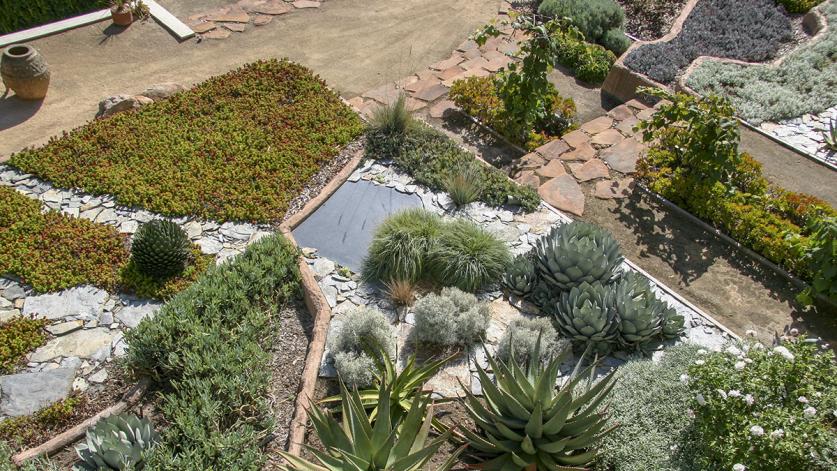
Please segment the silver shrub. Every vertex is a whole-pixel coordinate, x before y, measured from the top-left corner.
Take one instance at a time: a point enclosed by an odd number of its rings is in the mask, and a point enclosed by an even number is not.
[[[351,387],[355,386],[362,387],[369,386],[374,381],[375,361],[369,354],[382,349],[392,358],[395,353],[395,344],[393,328],[382,312],[375,308],[361,307],[346,314],[345,318],[329,338],[329,348],[335,360],[335,367],[342,380]]]
[[[487,303],[480,303],[474,295],[455,288],[445,288],[438,294],[430,294],[417,301],[414,308],[415,322],[415,335],[418,342],[447,347],[459,345],[463,346],[472,344],[480,340],[484,334],[490,317],[490,311]]]

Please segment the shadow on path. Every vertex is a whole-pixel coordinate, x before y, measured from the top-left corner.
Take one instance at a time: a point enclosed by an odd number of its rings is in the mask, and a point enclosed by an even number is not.
[[[0,99],[0,131],[11,128],[26,121],[37,113],[43,104],[43,100],[31,101],[23,100],[16,97],[11,90],[6,90],[6,92]]]

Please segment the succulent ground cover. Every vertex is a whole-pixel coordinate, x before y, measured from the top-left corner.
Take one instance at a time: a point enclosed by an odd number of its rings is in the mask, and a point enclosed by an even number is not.
[[[44,344],[47,338],[44,328],[49,321],[41,319],[32,319],[19,316],[0,324],[0,374],[12,373],[19,364],[23,361],[27,354]]]
[[[821,7],[821,11],[825,14],[829,27],[820,40],[802,45],[797,49],[786,55],[780,65],[740,65],[715,61],[704,62],[689,75],[687,84],[701,94],[718,94],[729,98],[740,116],[755,124],[765,121],[773,122],[793,118],[810,113],[819,113],[837,104],[837,30],[831,26],[837,24],[837,2],[832,1]]]
[[[301,192],[310,178],[345,145],[362,133],[361,121],[324,82],[304,67],[287,61],[270,60],[257,62],[203,82],[192,89],[138,110],[95,121],[52,140],[41,148],[23,151],[12,156],[10,164],[66,188],[80,188],[89,193],[114,195],[119,204],[142,207],[165,215],[187,215],[223,221],[240,220],[263,222],[281,220],[291,200]]]
[[[793,38],[793,28],[788,14],[771,0],[700,0],[685,21],[682,31],[672,41],[644,45],[632,51],[624,60],[626,66],[664,84],[672,83],[694,59],[702,55],[754,62],[762,62],[775,58],[782,45]]]

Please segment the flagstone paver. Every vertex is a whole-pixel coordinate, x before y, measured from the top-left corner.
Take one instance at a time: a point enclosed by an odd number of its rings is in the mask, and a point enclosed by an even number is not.
[[[581,182],[609,177],[609,171],[607,166],[601,159],[593,159],[583,163],[569,163],[568,165],[575,178]]]
[[[591,143],[595,145],[604,146],[611,146],[616,144],[620,142],[626,138],[617,130],[613,129],[607,129],[593,136]]]
[[[539,187],[538,192],[542,199],[554,207],[560,210],[569,212],[578,216],[583,214],[585,203],[585,197],[580,186],[571,175],[566,174],[550,179]]]
[[[557,177],[563,175],[567,173],[561,161],[559,160],[552,160],[544,166],[536,170],[535,173],[540,176],[548,178],[552,178]]]
[[[560,158],[561,160],[570,161],[577,160],[586,161],[592,159],[596,155],[596,151],[589,142],[589,137],[588,140],[575,149],[571,151],[561,154]]]
[[[645,149],[645,146],[634,138],[628,138],[607,150],[602,154],[601,158],[608,163],[611,168],[619,172],[626,174],[630,174],[636,172],[636,164],[639,157]]]
[[[293,3],[294,7],[299,9],[312,8],[318,8],[321,6],[321,2],[317,1],[305,0],[298,0]]]
[[[618,199],[628,197],[633,189],[634,179],[630,177],[614,180],[604,180],[596,183],[594,195],[599,198],[604,199]]]
[[[556,139],[545,144],[535,149],[536,152],[545,158],[549,160],[557,159],[562,154],[570,149],[569,145],[561,139]]]
[[[600,133],[606,130],[611,128],[613,123],[613,119],[604,115],[593,120],[583,124],[580,129],[585,132],[591,134],[595,134]]]

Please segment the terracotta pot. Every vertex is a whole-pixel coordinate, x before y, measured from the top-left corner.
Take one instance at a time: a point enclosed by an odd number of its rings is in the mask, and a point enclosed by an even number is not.
[[[133,15],[131,9],[121,10],[117,7],[111,8],[112,18],[113,23],[119,26],[129,26],[133,21]]]
[[[45,96],[49,87],[50,75],[46,61],[35,48],[27,44],[15,44],[8,47],[4,50],[0,62],[0,75],[6,87],[14,91],[17,97],[27,100],[42,100]]]

